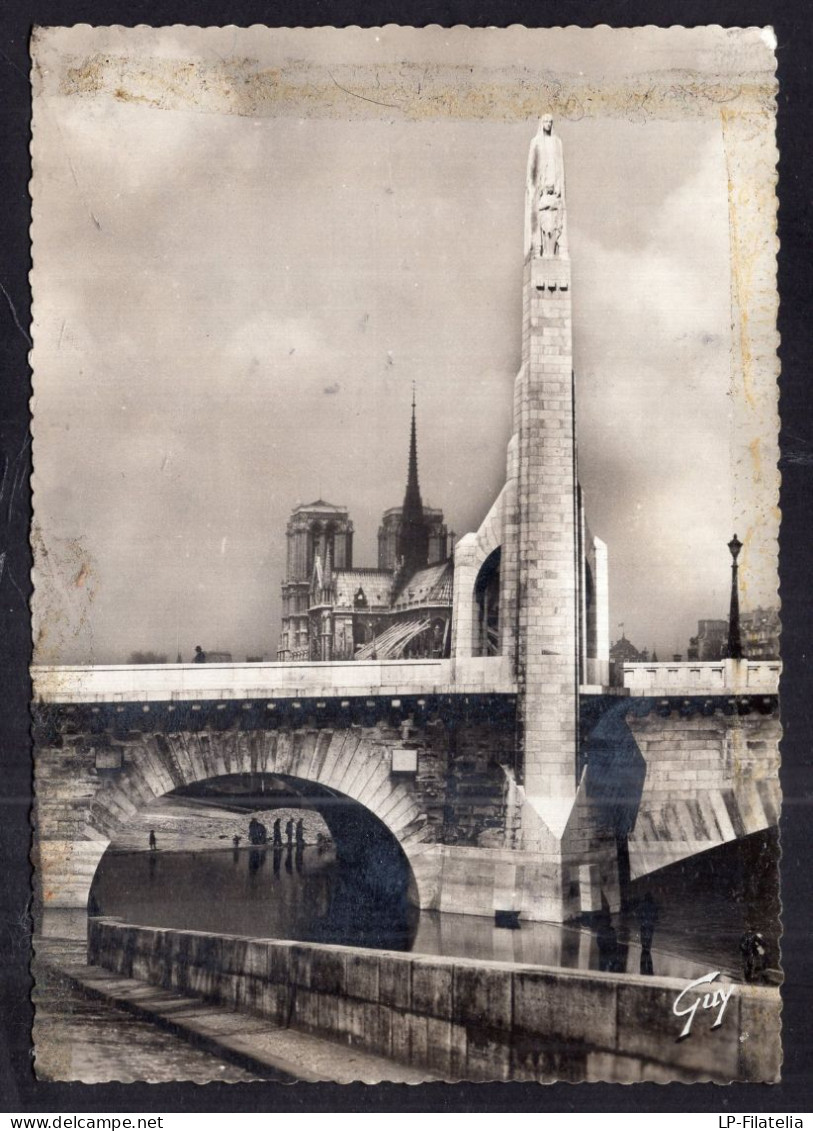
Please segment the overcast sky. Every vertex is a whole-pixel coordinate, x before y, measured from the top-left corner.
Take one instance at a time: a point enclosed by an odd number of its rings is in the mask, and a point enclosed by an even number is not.
[[[55,78],[37,109],[35,210],[35,507],[45,591],[58,614],[41,640],[40,658],[52,662],[124,662],[134,649],[191,657],[194,647],[275,658],[287,517],[294,505],[320,497],[348,507],[356,527],[355,563],[376,565],[376,532],[382,511],[403,501],[411,387],[417,385],[420,480],[425,504],[440,507],[457,535],[476,529],[503,483],[514,381],[520,358],[524,169],[541,104],[519,120],[408,115],[389,109],[367,118],[285,112],[217,113],[171,100],[162,106],[98,87],[79,96],[61,93]],[[555,121],[565,152],[581,477],[592,530],[609,544],[611,630],[664,655],[684,650],[699,618],[727,615],[730,537],[735,519],[730,448],[731,316],[726,166],[719,117],[639,121],[617,116]],[[191,36],[172,28],[139,48],[146,54],[212,58]],[[597,80],[618,62],[594,37],[559,62],[593,67]],[[78,44],[52,35],[42,56],[56,75]],[[634,57],[641,72],[674,63],[659,39]],[[772,565],[748,591],[748,604],[775,602]],[[480,39],[469,50],[478,67],[495,64]],[[314,58],[331,60],[331,43],[312,39]],[[239,83],[240,66],[231,65],[224,83]],[[702,58],[683,49],[682,67]],[[116,50],[110,38],[87,46]]]

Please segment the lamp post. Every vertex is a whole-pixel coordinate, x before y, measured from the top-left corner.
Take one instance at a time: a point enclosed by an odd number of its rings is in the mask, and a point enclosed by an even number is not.
[[[732,578],[728,633],[728,646],[727,650],[728,658],[738,660],[743,658],[740,628],[740,616],[738,590],[738,557],[743,545],[734,533],[733,539],[727,544],[732,557]]]

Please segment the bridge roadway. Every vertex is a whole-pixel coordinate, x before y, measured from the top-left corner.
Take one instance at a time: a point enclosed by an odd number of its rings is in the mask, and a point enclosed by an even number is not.
[[[517,696],[518,688],[508,656],[410,660],[338,662],[35,666],[31,669],[35,701],[43,703],[187,702],[206,701],[341,698],[459,695]],[[662,695],[776,695],[781,669],[779,661],[745,661],[624,664],[624,687],[611,687],[593,682],[580,686],[581,695],[657,696]]]
[[[32,667],[35,701],[52,703],[145,702],[320,698],[487,694],[515,695],[518,689],[507,657],[480,657],[476,658],[306,663],[238,663]]]

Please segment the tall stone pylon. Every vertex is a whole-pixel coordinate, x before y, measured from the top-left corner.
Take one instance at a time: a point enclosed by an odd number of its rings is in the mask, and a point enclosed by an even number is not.
[[[513,461],[516,487],[515,530],[503,584],[514,593],[512,642],[519,691],[517,728],[518,776],[524,795],[521,848],[547,856],[554,890],[565,881],[561,871],[562,838],[575,800],[577,784],[579,677],[579,529],[571,307],[571,275],[567,241],[563,149],[550,117],[543,117],[530,147],[526,191],[526,227],[523,293],[522,365],[515,387],[515,440],[509,464]]]

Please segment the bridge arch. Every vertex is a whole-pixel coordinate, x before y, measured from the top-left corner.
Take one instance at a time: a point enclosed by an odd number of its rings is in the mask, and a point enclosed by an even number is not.
[[[455,589],[452,630],[452,656],[465,657],[500,654],[502,650],[501,633],[494,617],[491,646],[484,642],[482,598],[482,590],[496,569],[496,587],[492,593],[491,610],[496,615],[499,605],[499,575],[506,494],[505,487],[500,494],[477,532],[464,535],[456,544],[454,553]],[[485,631],[486,642],[489,634]]]
[[[500,648],[500,613],[499,608],[500,586],[500,575],[502,548],[498,545],[488,556],[482,564],[475,580],[474,593],[477,606],[477,654],[481,656],[498,655]]]
[[[133,817],[162,796],[208,780],[237,775],[268,775],[312,786],[321,799],[316,807],[325,810],[328,797],[348,799],[369,817],[369,827],[385,829],[409,864],[412,897],[420,907],[435,907],[432,859],[436,852],[437,832],[419,805],[410,786],[412,778],[392,774],[392,745],[384,743],[375,731],[353,726],[343,729],[304,730],[288,729],[246,732],[235,730],[144,734],[128,743],[122,770],[101,784],[91,802],[81,836],[82,850],[66,857],[63,867],[71,874],[63,876],[73,893],[73,905],[86,905],[98,863],[109,845],[122,835]]]
[[[128,824],[126,841],[112,841],[98,863],[86,908],[90,915],[111,915],[134,921],[197,930],[224,930],[261,937],[285,937],[408,950],[414,938],[418,920],[416,884],[411,866],[398,841],[369,809],[327,787],[286,775],[250,774],[214,778],[163,796],[172,806],[147,806]],[[307,841],[293,847],[293,822],[303,817]],[[151,831],[157,831],[157,852],[145,851]],[[236,830],[242,834],[243,850],[231,840]],[[178,818],[185,812],[189,819],[178,826]],[[333,842],[320,840],[326,831]],[[286,875],[303,879],[285,882]],[[279,839],[274,842],[272,821]]]

